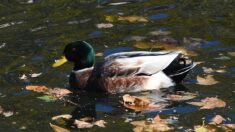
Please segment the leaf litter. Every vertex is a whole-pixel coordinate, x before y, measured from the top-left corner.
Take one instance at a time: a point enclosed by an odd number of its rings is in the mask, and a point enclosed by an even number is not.
[[[102,127],[102,128],[106,127],[105,124],[107,123],[103,120],[101,120],[95,121],[94,118],[90,118],[86,117],[85,118],[77,119],[75,119],[74,124],[77,128],[81,129],[88,128],[92,128],[94,126]]]
[[[50,123],[51,128],[55,131],[53,132],[70,132],[70,130],[60,127],[56,125]]]

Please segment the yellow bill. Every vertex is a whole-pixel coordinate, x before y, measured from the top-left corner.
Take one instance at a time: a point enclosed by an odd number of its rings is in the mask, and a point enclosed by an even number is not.
[[[62,65],[68,61],[65,57],[66,56],[62,56],[61,59],[57,60],[55,60],[55,63],[53,63],[52,67],[55,67],[53,68],[58,67]]]

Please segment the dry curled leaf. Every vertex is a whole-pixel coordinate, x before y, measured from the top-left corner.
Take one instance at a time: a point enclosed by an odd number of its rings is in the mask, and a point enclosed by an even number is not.
[[[201,102],[188,102],[188,104],[195,105],[195,106],[199,106],[201,110],[202,109],[211,109],[225,107],[226,105],[226,103],[220,99],[219,99],[216,97],[208,97],[206,98],[201,100]]]
[[[213,75],[206,75],[205,77],[197,76],[197,81],[198,83],[196,84],[203,85],[213,85],[218,83],[218,81],[216,81],[213,77]]]
[[[60,115],[52,117],[52,120],[56,120],[60,118],[67,119],[71,119],[72,117],[72,115],[68,114],[62,114],[64,115]]]
[[[69,132],[71,131],[64,128],[60,127],[56,125],[54,125],[50,123],[51,128],[55,131],[53,132]]]

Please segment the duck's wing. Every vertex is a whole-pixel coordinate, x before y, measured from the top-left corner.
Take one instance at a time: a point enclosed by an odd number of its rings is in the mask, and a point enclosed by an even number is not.
[[[151,75],[163,70],[169,66],[181,53],[180,51],[170,52],[146,52],[140,51],[138,52],[126,52],[118,53],[105,57],[103,68],[101,76],[106,77],[129,76],[144,75]]]

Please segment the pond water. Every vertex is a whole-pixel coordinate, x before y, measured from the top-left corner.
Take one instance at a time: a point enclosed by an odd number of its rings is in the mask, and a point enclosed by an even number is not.
[[[133,126],[129,123],[123,122],[128,118],[135,120],[153,117],[158,114],[163,118],[174,116],[178,118],[177,126],[175,131],[181,131],[192,129],[194,125],[201,125],[204,120],[209,121],[213,116],[218,114],[223,116],[228,123],[235,123],[235,68],[234,55],[228,54],[235,51],[235,0],[212,0],[214,1],[201,0],[197,1],[193,0],[133,0],[123,4],[111,4],[117,2],[122,2],[119,0],[1,0],[0,5],[0,98],[0,104],[4,109],[4,111],[12,111],[14,114],[8,118],[0,114],[0,131],[8,132],[21,131],[52,131],[48,123],[52,122],[51,117],[62,114],[70,114],[75,118],[90,116],[107,121],[106,128],[93,127],[84,131],[132,131]],[[45,85],[49,87],[68,87],[68,76],[73,66],[72,64],[67,64],[57,68],[51,68],[52,63],[62,55],[63,49],[67,43],[78,40],[85,40],[91,43],[97,53],[102,53],[105,55],[116,52],[135,50],[160,50],[150,48],[140,49],[134,46],[138,42],[146,43],[159,41],[179,46],[192,51],[198,55],[191,58],[197,61],[201,61],[205,62],[196,67],[185,79],[181,86],[190,92],[199,93],[195,100],[199,100],[208,97],[217,97],[226,102],[226,107],[209,110],[199,110],[199,108],[185,103],[177,103],[161,111],[156,111],[136,113],[123,107],[119,102],[121,95],[110,95],[102,93],[93,93],[83,92],[72,98],[73,102],[77,102],[78,106],[62,102],[64,101],[45,102],[36,98],[43,95],[43,94],[25,90],[25,86],[30,84],[37,85]],[[218,69],[222,68],[227,72],[221,73],[215,72],[211,73],[218,82],[217,84],[208,86],[200,85],[196,84],[196,76],[204,74],[202,67]],[[132,22],[115,20],[112,22],[108,22],[105,16],[134,16],[144,16],[150,22]],[[156,32],[163,31],[168,31],[172,34],[161,37],[149,34],[154,31]],[[114,27],[106,28],[97,28],[95,25],[100,23],[112,23]],[[35,73],[43,73],[39,76],[34,78],[29,75]],[[61,125],[77,132],[77,129],[72,128],[68,125]],[[27,79],[20,79],[23,75],[27,75]],[[98,56],[96,60],[98,61],[104,58]]]

